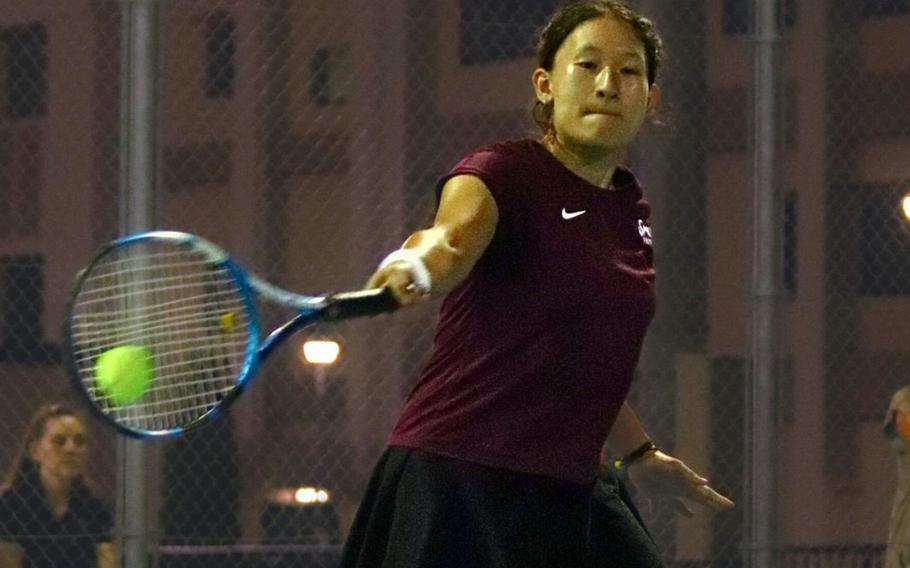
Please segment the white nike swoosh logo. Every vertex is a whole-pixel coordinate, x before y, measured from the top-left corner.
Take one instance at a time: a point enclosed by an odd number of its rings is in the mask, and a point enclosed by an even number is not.
[[[588,211],[584,210],[581,210],[573,212],[568,212],[564,207],[562,210],[562,218],[566,220],[572,219],[584,214]]]

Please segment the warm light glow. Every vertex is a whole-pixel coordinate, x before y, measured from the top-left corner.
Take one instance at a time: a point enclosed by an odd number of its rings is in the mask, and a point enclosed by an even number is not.
[[[903,213],[906,219],[910,222],[910,194],[907,194],[902,198],[901,205]]]
[[[300,487],[295,493],[295,500],[301,504],[306,504],[327,503],[329,500],[329,493],[325,490],[312,487]]]
[[[309,340],[304,343],[303,348],[304,356],[307,362],[314,364],[328,365],[334,363],[338,358],[340,351],[340,347],[337,342],[328,340]]]

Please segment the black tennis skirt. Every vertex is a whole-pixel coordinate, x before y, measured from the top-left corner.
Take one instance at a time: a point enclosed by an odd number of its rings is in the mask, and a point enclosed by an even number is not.
[[[405,448],[393,447],[386,450],[376,467],[344,548],[342,568],[581,568],[606,565],[652,567],[661,564],[639,563],[634,559],[628,565],[612,552],[615,546],[624,555],[643,546],[656,550],[645,530],[613,532],[624,539],[598,539],[597,550],[591,550],[588,536],[592,510],[592,487],[544,477],[485,467]],[[620,501],[617,493],[612,491],[600,493],[595,506],[598,511],[598,530],[614,531],[607,525],[638,523]],[[621,542],[630,534],[643,535],[647,543]],[[604,555],[613,560],[604,565]]]

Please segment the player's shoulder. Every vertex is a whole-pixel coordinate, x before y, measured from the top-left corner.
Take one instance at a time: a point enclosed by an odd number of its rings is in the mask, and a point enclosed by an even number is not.
[[[479,177],[491,191],[501,208],[507,200],[515,199],[518,192],[512,190],[527,185],[528,179],[536,169],[534,157],[542,151],[546,152],[537,142],[527,139],[517,139],[487,144],[476,148],[465,155],[447,175],[446,179],[459,175],[466,174]]]
[[[494,170],[511,167],[525,163],[533,156],[540,151],[539,144],[532,139],[515,139],[486,144],[475,148],[466,153],[456,165],[456,169],[470,166],[482,170]]]
[[[477,147],[465,154],[453,168],[453,172],[461,171],[467,173],[475,172],[497,175],[513,175],[517,172],[526,171],[531,164],[541,152],[542,148],[538,142],[528,139],[518,139],[498,142]]]

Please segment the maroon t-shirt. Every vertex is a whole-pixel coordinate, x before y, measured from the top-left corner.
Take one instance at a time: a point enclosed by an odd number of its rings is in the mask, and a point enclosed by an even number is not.
[[[492,241],[466,280],[443,300],[432,356],[411,393],[389,443],[489,466],[585,483],[593,482],[598,468],[599,451],[628,392],[645,333],[654,311],[654,277],[651,232],[647,224],[650,209],[634,176],[627,169],[617,168],[610,190],[598,188],[571,172],[537,141],[521,140],[484,147],[466,156],[443,180],[464,173],[483,179],[496,201],[500,217]]]

